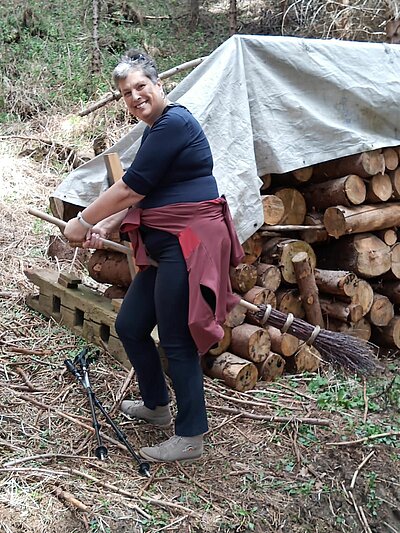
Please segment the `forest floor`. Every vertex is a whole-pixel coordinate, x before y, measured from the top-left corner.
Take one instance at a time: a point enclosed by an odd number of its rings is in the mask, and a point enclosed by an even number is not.
[[[273,383],[259,382],[255,390],[239,393],[206,376],[205,383],[210,429],[205,439],[205,453],[201,460],[190,465],[162,464],[152,466],[150,479],[138,474],[137,464],[116,441],[106,440],[110,457],[103,463],[92,456],[96,442],[90,431],[91,419],[87,398],[65,369],[63,362],[77,353],[85,343],[61,325],[38,314],[27,307],[25,297],[36,290],[23,273],[27,267],[76,268],[69,260],[55,263],[46,258],[48,235],[56,233],[53,227],[26,214],[29,206],[48,211],[48,197],[60,181],[49,156],[37,162],[33,156],[20,156],[27,141],[11,138],[0,143],[0,253],[2,269],[0,297],[0,532],[65,533],[91,532],[134,533],[178,532],[182,533],[253,532],[318,533],[349,532],[400,533],[400,361],[396,352],[385,358],[385,371],[365,382],[354,376],[343,376],[325,367],[317,374],[284,376]],[[172,432],[129,420],[118,412],[118,398],[129,372],[102,349],[100,357],[91,367],[91,381],[97,396],[113,414],[135,449],[167,438]],[[137,386],[133,378],[126,391],[126,396],[138,398]],[[102,433],[113,439],[113,432],[103,423]]]

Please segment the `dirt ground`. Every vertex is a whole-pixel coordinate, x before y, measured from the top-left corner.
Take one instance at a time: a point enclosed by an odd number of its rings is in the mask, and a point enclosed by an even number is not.
[[[85,343],[62,326],[30,310],[25,303],[25,297],[36,290],[23,274],[27,266],[49,266],[55,269],[77,268],[69,261],[52,263],[45,257],[48,238],[56,230],[27,214],[27,206],[48,210],[48,196],[58,183],[59,170],[50,158],[40,161],[18,155],[24,147],[24,141],[10,138],[0,144],[0,204],[1,212],[0,253],[2,269],[0,295],[0,532],[54,533],[109,532],[115,533],[164,532],[194,533],[243,532],[321,533],[346,532],[400,533],[400,399],[399,359],[397,353],[385,355],[383,372],[365,382],[354,376],[343,376],[325,367],[317,374],[287,375],[273,383],[259,382],[255,390],[239,393],[214,380],[204,378],[210,426],[205,442],[205,454],[201,460],[190,465],[152,465],[150,479],[139,475],[136,462],[116,440],[112,430],[101,420],[110,457],[102,463],[92,455],[97,442],[90,431],[91,417],[86,395],[65,370],[64,359],[74,357]],[[129,373],[101,349],[100,357],[91,366],[91,379],[95,393],[123,430],[134,448],[161,441],[170,435],[171,431],[155,429],[144,423],[132,422],[119,413],[117,404]],[[134,377],[128,384],[125,395],[137,399],[138,391]]]

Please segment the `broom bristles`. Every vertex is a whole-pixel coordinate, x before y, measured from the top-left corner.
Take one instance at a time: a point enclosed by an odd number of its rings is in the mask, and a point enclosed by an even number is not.
[[[360,339],[347,334],[321,329],[312,344],[319,352],[323,361],[335,367],[365,375],[374,373],[382,367],[376,361],[374,346],[366,341]],[[267,323],[281,330],[287,322],[288,315],[275,309],[269,309],[269,317],[265,320],[267,307],[264,305],[257,305],[260,311],[254,314],[255,318],[263,324]],[[294,318],[286,331],[297,338],[306,342],[308,341],[315,330],[314,326],[299,318]]]

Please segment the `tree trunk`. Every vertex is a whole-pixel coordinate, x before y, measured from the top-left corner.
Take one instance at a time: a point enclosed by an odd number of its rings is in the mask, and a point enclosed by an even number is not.
[[[99,8],[100,0],[92,0],[93,18],[92,17],[93,22],[92,37],[93,42],[92,57],[92,61],[91,70],[93,75],[101,75],[101,59],[99,43],[99,35],[98,31],[99,25]]]
[[[190,20],[190,27],[193,29],[197,27],[199,18],[199,0],[189,0]]]
[[[232,329],[231,352],[247,360],[257,363],[263,362],[269,353],[271,344],[268,332],[263,328],[245,323]]]
[[[367,203],[377,203],[384,202],[388,201],[391,197],[393,193],[393,189],[391,179],[388,174],[377,174],[370,178],[367,182],[367,188],[366,199]]]
[[[299,252],[303,251],[307,253],[310,259],[311,268],[315,268],[316,262],[315,253],[309,244],[301,240],[278,238],[273,238],[264,243],[261,259],[263,262],[271,264],[276,264],[280,267],[282,278],[285,282],[292,284],[296,284],[296,278],[292,261],[292,257]]]
[[[387,296],[381,295],[383,294],[374,293],[373,303],[370,310],[366,316],[370,323],[376,326],[387,326],[394,316],[394,307]]]
[[[257,365],[259,375],[259,379],[263,381],[272,382],[283,374],[285,367],[286,362],[284,358],[280,355],[276,353],[270,353],[264,362]]]
[[[358,205],[364,202],[366,198],[366,187],[364,181],[358,176],[353,174],[337,179],[331,180],[318,184],[312,184],[303,189],[302,193],[306,201],[307,207],[310,210],[314,208],[318,210],[322,210],[332,206],[343,205],[345,206]]]
[[[237,4],[236,0],[230,0],[229,5],[229,35],[231,36],[237,33]]]
[[[292,224],[296,225],[303,224],[307,209],[306,208],[306,204],[303,196],[297,189],[291,188],[284,188],[274,192],[275,196],[281,199],[284,205],[285,213],[281,221],[281,224],[285,224],[287,225]]]
[[[243,359],[229,352],[225,352],[217,357],[207,356],[203,356],[203,367],[206,374],[211,377],[223,380],[226,385],[238,391],[244,391],[252,389],[256,384],[258,377],[258,371],[256,366],[251,362]]]
[[[317,286],[322,293],[326,293],[334,295],[352,297],[356,292],[356,287],[359,281],[357,277],[353,272],[330,270],[315,269],[314,274]]]
[[[328,161],[314,166],[312,178],[314,182],[338,178],[352,174],[365,178],[372,176],[380,172],[383,173],[385,169],[385,162],[384,157],[380,150],[365,152]]]
[[[262,197],[263,210],[264,214],[264,223],[270,225],[279,224],[283,218],[285,214],[285,208],[282,200],[278,196],[274,195],[266,195]]]
[[[306,252],[300,252],[292,258],[294,269],[303,307],[305,311],[306,319],[310,324],[318,325],[322,328],[324,327],[324,323],[320,306],[317,286],[315,280],[309,257]]]
[[[338,238],[346,234],[367,232],[389,228],[399,224],[400,216],[400,203],[383,203],[385,204],[365,205],[349,208],[342,206],[331,207],[326,210],[324,216],[324,224],[329,235]]]
[[[262,263],[257,263],[257,286],[259,286],[274,292],[277,290],[281,283],[281,275],[280,271],[278,267],[270,264]]]
[[[242,293],[246,292],[252,288],[256,284],[257,276],[257,270],[256,266],[248,264],[242,263],[237,266],[230,268],[230,278],[233,290]]]
[[[318,262],[321,267],[334,269],[339,263],[341,268],[351,271],[361,277],[369,278],[379,276],[390,270],[391,266],[391,253],[390,248],[377,237],[370,233],[364,233],[344,237],[337,241],[330,243],[329,247],[324,246],[317,249],[318,253]]]

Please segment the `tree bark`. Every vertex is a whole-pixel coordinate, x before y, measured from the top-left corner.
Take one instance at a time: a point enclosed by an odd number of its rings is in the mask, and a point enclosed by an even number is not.
[[[358,205],[364,202],[366,198],[366,186],[363,180],[357,175],[352,174],[341,178],[331,180],[318,184],[312,184],[301,190],[306,201],[307,207],[310,210],[314,208],[318,210],[322,210],[332,206],[343,205],[345,206]]]
[[[269,353],[271,344],[268,332],[263,328],[246,323],[243,324],[232,329],[231,352],[247,360],[257,363],[263,362]]]
[[[101,75],[101,59],[99,43],[99,35],[98,31],[99,25],[99,0],[92,0],[93,17],[92,40],[93,49],[92,50],[92,62],[91,69],[93,75]]]
[[[237,4],[236,0],[230,0],[229,5],[229,35],[231,36],[237,33]]]
[[[266,195],[262,197],[263,210],[264,214],[264,224],[270,225],[279,224],[283,218],[285,214],[285,209],[283,201],[279,197],[275,195]]]
[[[306,252],[300,252],[293,256],[292,261],[302,303],[305,313],[307,321],[311,324],[318,325],[322,328],[324,327],[324,323],[319,300],[318,289],[315,280],[309,257]]]
[[[324,224],[329,235],[338,238],[346,234],[369,232],[377,230],[386,229],[398,225],[400,218],[400,203],[382,203],[384,204],[364,205],[350,208],[342,206],[331,207],[326,210],[324,216]]]
[[[383,173],[385,169],[385,162],[384,157],[380,150],[365,152],[328,161],[314,166],[312,178],[314,182],[338,178],[352,174],[365,178],[372,176],[380,172]]]
[[[254,388],[258,378],[258,371],[256,366],[251,362],[243,359],[229,352],[225,352],[217,357],[207,356],[203,356],[203,367],[206,374],[211,377],[223,380],[226,385],[238,391],[245,391]]]

